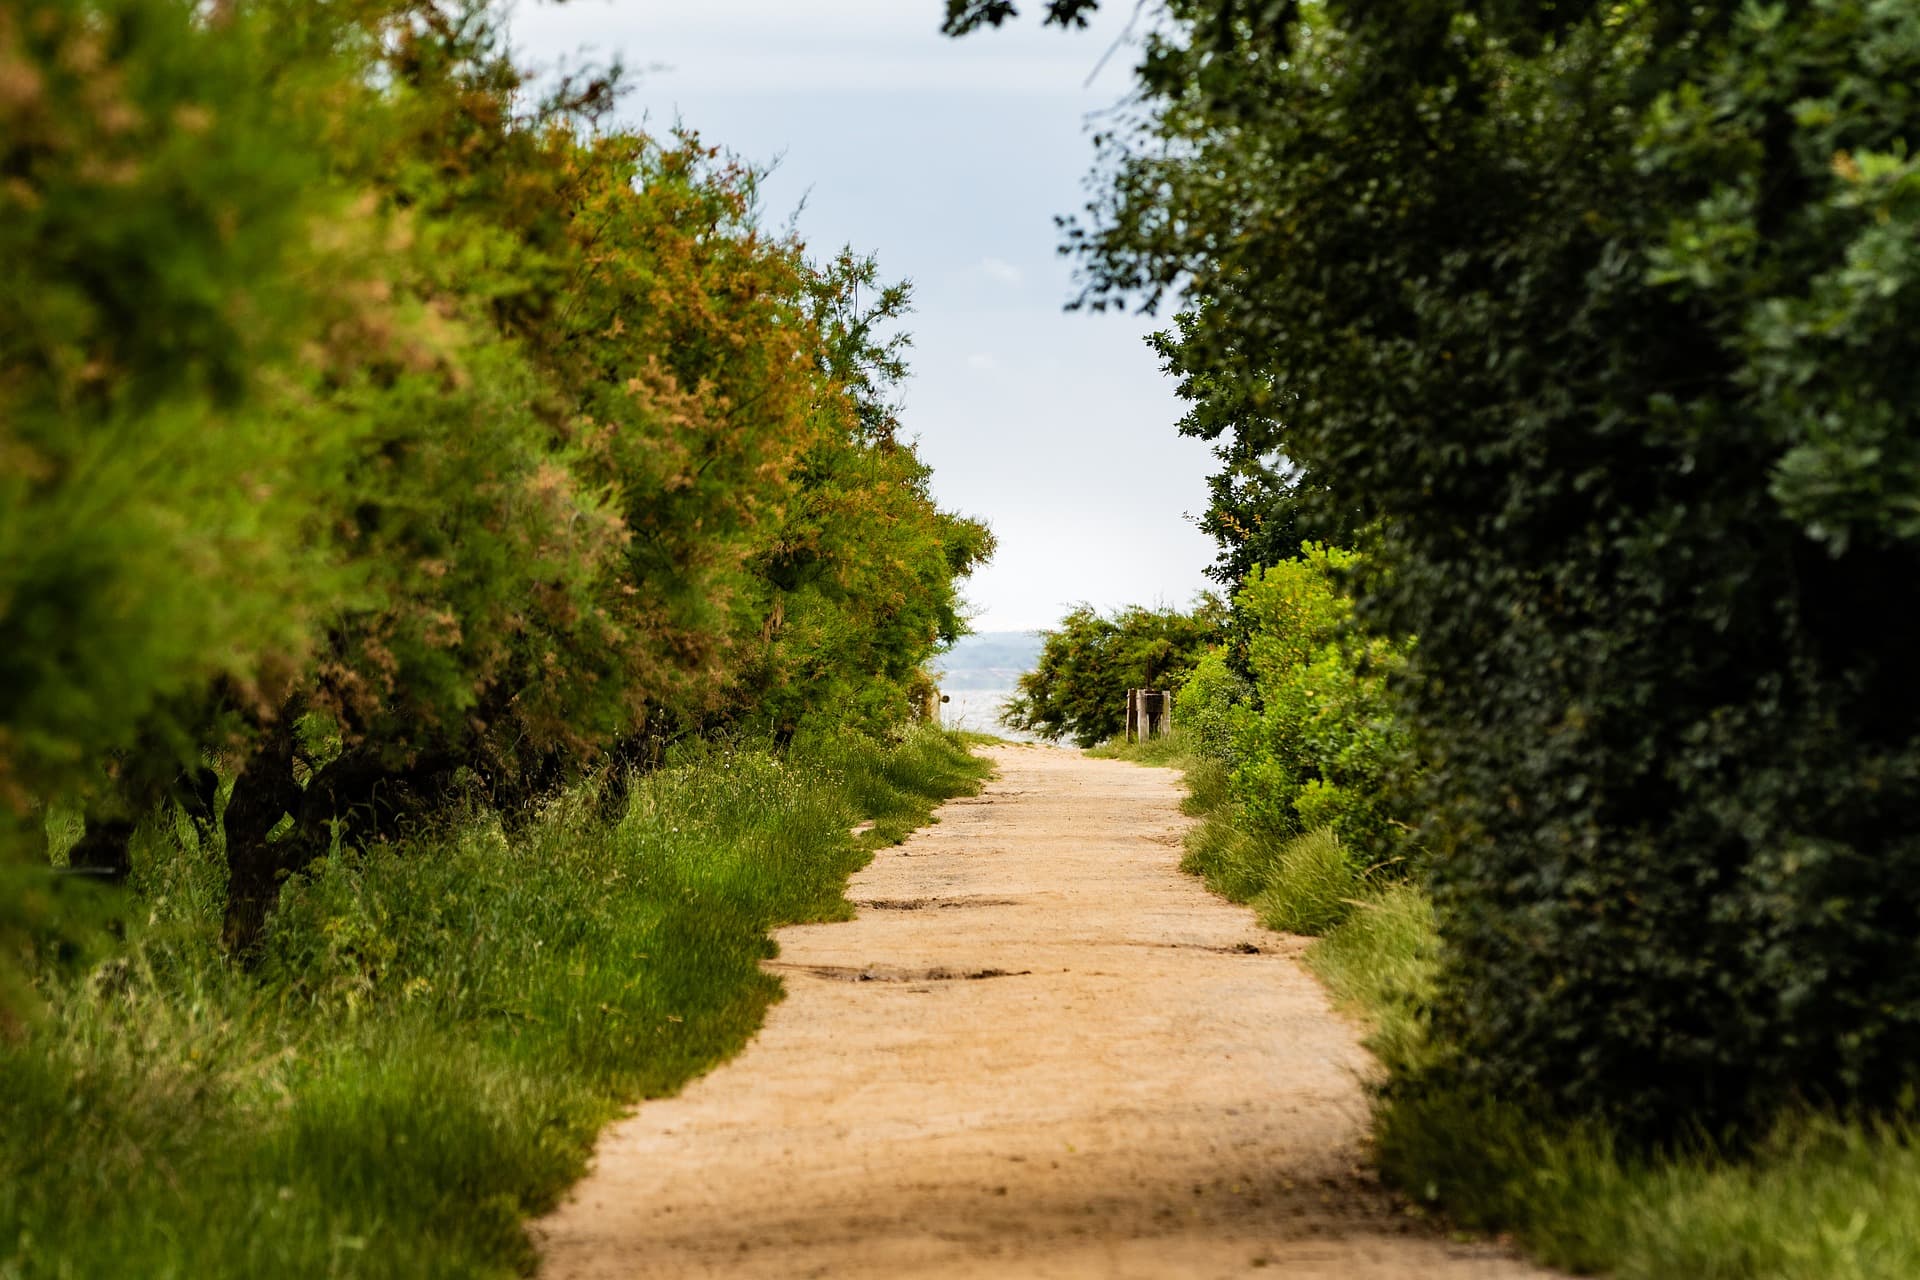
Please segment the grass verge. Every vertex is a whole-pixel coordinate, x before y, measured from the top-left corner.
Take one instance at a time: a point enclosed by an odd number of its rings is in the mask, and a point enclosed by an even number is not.
[[[336,853],[287,886],[258,971],[238,973],[219,958],[220,859],[189,824],[144,833],[125,947],[51,992],[53,1013],[0,1052],[0,1277],[464,1277],[523,1274],[534,1261],[522,1225],[581,1174],[597,1130],[632,1100],[669,1093],[744,1046],[781,990],[759,967],[778,924],[846,918],[845,879],[877,849],[922,824],[939,799],[973,791],[988,770],[955,740],[929,729],[889,747],[858,738],[820,739],[783,753],[715,748],[637,781],[613,817],[594,786],[573,789],[508,831],[497,814],[477,810],[407,844]],[[848,829],[865,818],[876,826],[856,839]]]
[[[1920,1275],[1920,1126],[1911,1120],[1856,1120],[1810,1111],[1785,1118],[1761,1142],[1733,1155],[1702,1141],[1688,1150],[1649,1155],[1624,1152],[1602,1128],[1548,1125],[1513,1107],[1389,1089],[1375,1106],[1375,1139],[1381,1170],[1415,1200],[1463,1227],[1508,1232],[1530,1253],[1551,1266],[1631,1280],[1907,1280]],[[1279,840],[1252,831],[1233,802],[1225,770],[1216,762],[1181,755],[1177,740],[1148,763],[1180,765],[1188,773],[1188,811],[1202,818],[1190,833],[1184,866],[1226,897],[1253,905],[1267,926],[1318,936],[1303,958],[1337,1002],[1369,1023],[1368,1045],[1396,1075],[1418,1065],[1429,1050],[1423,1008],[1431,995],[1440,945],[1431,901],[1416,884],[1375,882],[1352,871],[1324,833]]]
[[[1176,733],[1169,733],[1158,737],[1128,742],[1115,738],[1085,750],[1085,754],[1096,758],[1119,759],[1152,766],[1177,766],[1186,764],[1190,757],[1183,739]]]

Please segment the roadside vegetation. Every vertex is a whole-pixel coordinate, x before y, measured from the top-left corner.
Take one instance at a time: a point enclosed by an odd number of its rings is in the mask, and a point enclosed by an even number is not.
[[[1274,921],[1325,930],[1315,963],[1378,1011],[1391,1075],[1377,1124],[1382,1167],[1410,1195],[1472,1223],[1510,1229],[1551,1259],[1645,1275],[1905,1276],[1916,1272],[1912,1145],[1920,1036],[1920,701],[1914,620],[1891,604],[1920,571],[1920,405],[1911,392],[1920,305],[1920,32],[1912,7],[1861,0],[1713,5],[1671,0],[1360,4],[1165,0],[1143,17],[1136,95],[1104,126],[1089,206],[1066,230],[1089,307],[1173,305],[1154,349],[1189,404],[1179,430],[1214,443],[1220,466],[1205,523],[1221,546],[1214,573],[1237,596],[1220,657],[1200,664],[1175,721],[1224,766],[1226,806],[1196,840],[1194,865]],[[1330,651],[1286,583],[1321,571],[1348,604]],[[1023,7],[997,0],[947,0],[949,31],[1001,24]],[[1043,20],[1070,28],[1101,0],[1048,0]]]
[[[888,746],[851,733],[810,737],[779,753],[752,744],[696,744],[621,788],[609,774],[578,783],[515,815],[473,804],[442,815],[430,829],[391,844],[336,850],[286,881],[251,971],[235,968],[221,945],[225,870],[216,837],[181,819],[148,826],[136,842],[125,940],[102,948],[100,961],[41,984],[47,1006],[28,1033],[0,1046],[0,1274],[11,1277],[514,1276],[533,1264],[521,1221],[551,1205],[582,1171],[599,1129],[637,1099],[668,1094],[745,1045],[781,988],[757,963],[774,953],[767,932],[784,923],[848,918],[841,887],[877,846],[902,839],[940,799],[974,790],[986,768],[946,735],[925,727]]]
[[[136,827],[169,804],[206,824],[220,795],[231,947],[254,947],[281,879],[331,845],[386,840],[476,784],[507,810],[606,760],[648,764],[674,741],[738,729],[788,739],[819,714],[884,733],[927,686],[925,662],[962,630],[958,584],[993,547],[985,527],[939,508],[894,415],[908,294],[855,254],[819,254],[761,225],[755,173],[688,132],[660,138],[608,126],[619,79],[594,73],[536,82],[511,60],[499,10],[480,1],[105,0],[11,8],[0,17],[2,253],[9,265],[0,352],[0,857],[11,887],[45,883],[44,814],[78,815],[69,863],[122,879]]]
[[[671,1090],[744,1044],[778,987],[757,968],[776,924],[837,916],[846,873],[980,775],[957,741],[913,723],[930,659],[964,630],[960,585],[994,545],[984,525],[940,508],[895,416],[909,294],[857,253],[817,253],[762,219],[757,173],[687,130],[655,136],[612,126],[617,73],[538,74],[513,62],[501,7],[483,0],[28,0],[0,8],[0,690],[0,1276],[515,1275],[531,1262],[520,1224],[578,1174],[596,1128],[635,1098]]]
[[[1264,927],[1314,938],[1303,959],[1341,1006],[1367,1023],[1367,1045],[1389,1070],[1389,1083],[1376,1100],[1374,1138],[1378,1159],[1412,1204],[1456,1226],[1509,1233],[1532,1255],[1555,1267],[1640,1280],[1888,1280],[1920,1273],[1920,1131],[1909,1110],[1877,1117],[1800,1105],[1783,1111],[1759,1138],[1734,1144],[1697,1131],[1655,1150],[1636,1147],[1596,1121],[1552,1124],[1520,1107],[1429,1088],[1402,1092],[1392,1081],[1418,1078],[1434,1052],[1432,1013],[1443,943],[1421,861],[1361,857],[1331,826],[1276,825],[1241,801],[1246,787],[1265,787],[1264,774],[1236,769],[1234,737],[1205,726],[1257,720],[1246,710],[1259,685],[1208,685],[1194,678],[1177,703],[1184,729],[1144,742],[1101,744],[1091,754],[1183,770],[1188,793],[1184,808],[1201,820],[1188,834],[1183,866],[1225,897],[1252,906]],[[1315,726],[1314,741],[1333,748],[1379,732],[1381,726],[1333,716]],[[1210,691],[1223,687],[1236,696],[1216,700]]]

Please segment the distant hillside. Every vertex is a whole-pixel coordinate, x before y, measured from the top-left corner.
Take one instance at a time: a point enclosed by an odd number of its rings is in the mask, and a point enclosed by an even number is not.
[[[935,660],[942,688],[950,692],[973,690],[1001,691],[1014,689],[1019,676],[1032,669],[1037,660],[1043,644],[1040,633],[1029,631],[985,632],[963,637],[951,651]]]

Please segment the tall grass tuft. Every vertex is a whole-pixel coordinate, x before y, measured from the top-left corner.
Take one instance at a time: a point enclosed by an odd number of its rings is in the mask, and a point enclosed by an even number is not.
[[[1341,841],[1330,828],[1321,828],[1280,842],[1273,852],[1266,883],[1252,901],[1263,925],[1276,930],[1318,937],[1345,921],[1352,914],[1362,890],[1362,878],[1351,864]]]
[[[1330,829],[1324,828],[1293,836],[1274,835],[1247,823],[1244,812],[1203,776],[1188,797],[1190,811],[1211,800],[1213,806],[1188,834],[1182,869],[1201,876],[1210,888],[1233,901],[1252,904],[1266,928],[1317,937],[1343,923],[1373,892],[1366,875],[1352,865],[1348,849]]]
[[[576,786],[515,823],[478,807],[404,843],[338,851],[285,886],[256,971],[238,972],[219,956],[218,851],[189,823],[153,825],[125,909],[129,942],[104,963],[46,987],[53,1015],[0,1051],[0,1277],[513,1276],[532,1266],[522,1220],[549,1205],[582,1170],[597,1129],[633,1099],[669,1093],[746,1044],[781,987],[761,969],[774,925],[845,916],[844,879],[878,847],[919,825],[937,800],[975,788],[986,767],[930,729],[890,746],[852,735],[812,738],[779,755],[748,746],[708,747],[634,783],[610,819],[597,784]]]

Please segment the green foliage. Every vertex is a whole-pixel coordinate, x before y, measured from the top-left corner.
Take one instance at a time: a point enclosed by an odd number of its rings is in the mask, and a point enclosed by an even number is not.
[[[1018,695],[1009,700],[1002,718],[1007,726],[1055,740],[1065,736],[1088,748],[1124,731],[1128,688],[1178,688],[1209,646],[1219,639],[1222,611],[1217,600],[1204,596],[1190,612],[1131,606],[1107,618],[1088,605],[1079,606],[1063,619],[1058,629],[1045,632],[1042,653],[1034,669],[1020,678]]]
[[[1210,349],[1198,342],[1206,327],[1196,312],[1176,315],[1173,329],[1151,335],[1149,341],[1161,360],[1163,372],[1178,379],[1177,394],[1190,405],[1176,426],[1181,434],[1213,442],[1220,469],[1209,477],[1209,504],[1197,523],[1218,544],[1219,554],[1207,573],[1231,591],[1263,566],[1294,557],[1305,542],[1352,546],[1360,533],[1353,512],[1284,453],[1286,391],[1262,371],[1222,370]]]
[[[1571,1271],[1647,1280],[1678,1276],[1739,1280],[1896,1280],[1920,1267],[1920,1138],[1909,1115],[1879,1122],[1792,1109],[1752,1145],[1731,1153],[1693,1138],[1654,1155],[1633,1151],[1603,1124],[1547,1122],[1525,1109],[1458,1091],[1389,1089],[1376,1108],[1375,1138],[1383,1169],[1416,1201],[1437,1205],[1458,1225],[1510,1233],[1541,1262]],[[1368,1045],[1402,1074],[1424,1061],[1440,950],[1434,910],[1424,890],[1402,884],[1373,899],[1310,948],[1304,961],[1338,999],[1371,1022]]]
[[[790,737],[810,723],[898,729],[923,664],[965,628],[957,583],[993,550],[986,528],[935,506],[925,465],[897,435],[888,398],[902,375],[906,292],[850,253],[823,264],[760,225],[757,174],[685,132],[666,138],[600,128],[614,85],[588,76],[536,97],[511,57],[499,7],[477,0],[102,1],[16,5],[0,16],[0,245],[8,264],[0,323],[0,859],[21,867],[41,857],[36,809],[73,800],[88,819],[75,859],[123,876],[132,828],[176,800],[200,823],[224,825],[230,940],[251,948],[283,881],[330,845],[387,839],[474,787],[523,802],[609,758],[652,763],[673,739],[750,724]]]
[[[1920,834],[1920,699],[1911,622],[1888,608],[1888,587],[1920,572],[1920,435],[1911,383],[1920,215],[1913,169],[1920,31],[1907,5],[1831,0],[1794,6],[1678,4],[1265,5],[1171,0],[1142,60],[1140,110],[1110,132],[1105,186],[1074,236],[1093,305],[1186,290],[1188,320],[1168,340],[1180,369],[1257,456],[1281,459],[1313,481],[1296,498],[1303,519],[1355,519],[1379,539],[1357,607],[1370,632],[1420,643],[1409,655],[1403,721],[1418,751],[1444,947],[1429,1087],[1519,1100],[1562,1116],[1601,1116],[1638,1140],[1734,1126],[1754,1135],[1794,1096],[1889,1106],[1920,1059]]]
[[[1234,599],[1238,624],[1248,637],[1246,663],[1252,677],[1253,697],[1230,712],[1236,790],[1251,821],[1277,833],[1302,833],[1329,826],[1363,866],[1400,857],[1404,787],[1413,770],[1406,734],[1389,701],[1388,683],[1404,666],[1406,647],[1359,634],[1351,625],[1352,603],[1345,586],[1360,563],[1354,554],[1309,544],[1298,557],[1255,572]]]
[[[609,817],[607,777],[569,789],[513,824],[480,807],[398,845],[335,852],[290,882],[256,973],[242,973],[221,956],[221,858],[190,823],[151,826],[136,843],[136,876],[145,909],[123,950],[48,988],[54,1013],[0,1048],[0,1275],[513,1277],[534,1262],[520,1219],[551,1204],[583,1169],[598,1128],[638,1097],[670,1093],[747,1042],[781,987],[761,969],[775,924],[844,917],[843,880],[877,844],[904,836],[940,798],[973,790],[987,769],[944,735],[923,729],[890,747],[844,732],[818,735],[777,756],[752,745],[701,745],[632,785]],[[864,816],[879,828],[858,840],[847,833]]]
[[[893,396],[904,373],[904,336],[882,337],[879,330],[905,316],[910,294],[905,285],[881,287],[874,263],[843,253],[819,278],[814,308],[826,340],[825,368],[849,393],[827,406],[841,417],[839,427],[811,449],[800,466],[798,491],[777,534],[756,562],[765,598],[760,644],[734,696],[743,711],[787,733],[809,716],[840,714],[847,722],[882,728],[898,723],[927,658],[967,630],[957,582],[993,554],[993,540],[985,525],[938,510],[930,497],[930,469],[900,440]],[[873,301],[857,314],[852,303],[864,295]]]
[[[1230,668],[1228,650],[1222,645],[1209,650],[1194,666],[1176,697],[1174,721],[1180,735],[1191,744],[1193,755],[1230,765],[1236,761],[1233,708],[1248,701],[1253,692],[1252,683]]]
[[[180,750],[200,728],[188,701],[217,678],[251,690],[306,652],[316,598],[333,585],[301,544],[313,497],[298,469],[320,443],[299,418],[267,411],[250,393],[260,364],[283,359],[311,331],[302,314],[319,306],[303,273],[328,261],[314,243],[315,224],[342,211],[301,106],[308,79],[327,63],[297,71],[277,66],[267,22],[247,20],[214,34],[187,3],[106,0],[97,4],[8,6],[0,25],[0,256],[9,266],[0,281],[0,805],[19,811],[50,790],[90,778],[106,752],[131,746],[143,731]]]
[[[1544,1263],[1573,1271],[1654,1280],[1675,1275],[1763,1280],[1896,1280],[1919,1266],[1920,1138],[1909,1115],[1873,1122],[1799,1111],[1777,1122],[1763,1139],[1734,1155],[1695,1140],[1654,1155],[1632,1153],[1603,1124],[1545,1122],[1525,1109],[1463,1092],[1389,1087],[1376,1106],[1375,1136],[1382,1169],[1418,1202],[1438,1205],[1455,1224],[1510,1233]],[[1303,960],[1339,1004],[1367,1020],[1369,1048],[1403,1080],[1427,1061],[1441,945],[1430,895],[1417,885],[1358,886],[1349,896],[1349,912],[1308,947]],[[1189,868],[1206,872],[1210,885],[1245,901],[1286,900],[1277,880],[1256,888],[1276,864],[1206,773],[1208,761],[1198,757],[1185,765],[1195,810],[1208,818],[1190,837]],[[1269,927],[1286,928],[1290,922],[1266,918]]]

